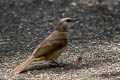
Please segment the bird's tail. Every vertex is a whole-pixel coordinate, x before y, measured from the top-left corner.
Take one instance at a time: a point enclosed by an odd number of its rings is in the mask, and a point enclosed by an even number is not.
[[[15,75],[18,74],[31,64],[33,61],[34,63],[35,58],[33,58],[33,56],[29,58],[24,62],[22,63],[21,64],[11,71],[11,73]]]

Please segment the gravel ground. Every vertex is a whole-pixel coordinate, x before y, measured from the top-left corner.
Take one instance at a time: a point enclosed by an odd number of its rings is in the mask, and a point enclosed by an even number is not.
[[[119,0],[105,0],[101,3],[99,3],[94,0],[28,0],[30,1],[22,0],[0,0],[0,77],[1,75],[0,80],[24,80],[28,79],[35,80],[120,80],[120,13],[120,5]],[[70,42],[67,50],[63,52],[63,53],[57,61],[63,66],[59,67],[51,67],[49,62],[38,62],[34,63],[27,68],[24,72],[19,75],[14,76],[10,74],[10,71],[23,61],[27,59],[27,58],[32,52],[36,46],[38,44],[53,31],[56,25],[56,22],[63,17],[77,17],[81,19],[79,24],[76,24],[71,28],[70,33]],[[79,56],[83,57],[82,61],[76,60]]]

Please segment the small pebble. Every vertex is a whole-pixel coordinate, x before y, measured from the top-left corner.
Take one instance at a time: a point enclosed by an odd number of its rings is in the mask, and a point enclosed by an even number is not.
[[[72,7],[73,6],[77,6],[77,3],[75,2],[71,2]]]

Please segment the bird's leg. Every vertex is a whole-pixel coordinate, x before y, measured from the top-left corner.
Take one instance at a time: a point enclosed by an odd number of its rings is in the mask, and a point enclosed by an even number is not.
[[[60,64],[55,61],[50,62],[57,65],[58,65]]]
[[[60,64],[55,61],[51,61],[50,63],[55,64],[55,65],[60,67]],[[52,67],[54,66],[52,65],[51,65]]]

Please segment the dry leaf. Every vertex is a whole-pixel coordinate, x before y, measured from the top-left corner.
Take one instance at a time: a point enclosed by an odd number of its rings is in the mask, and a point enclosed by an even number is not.
[[[77,56],[77,61],[81,61],[82,60],[82,56]]]

